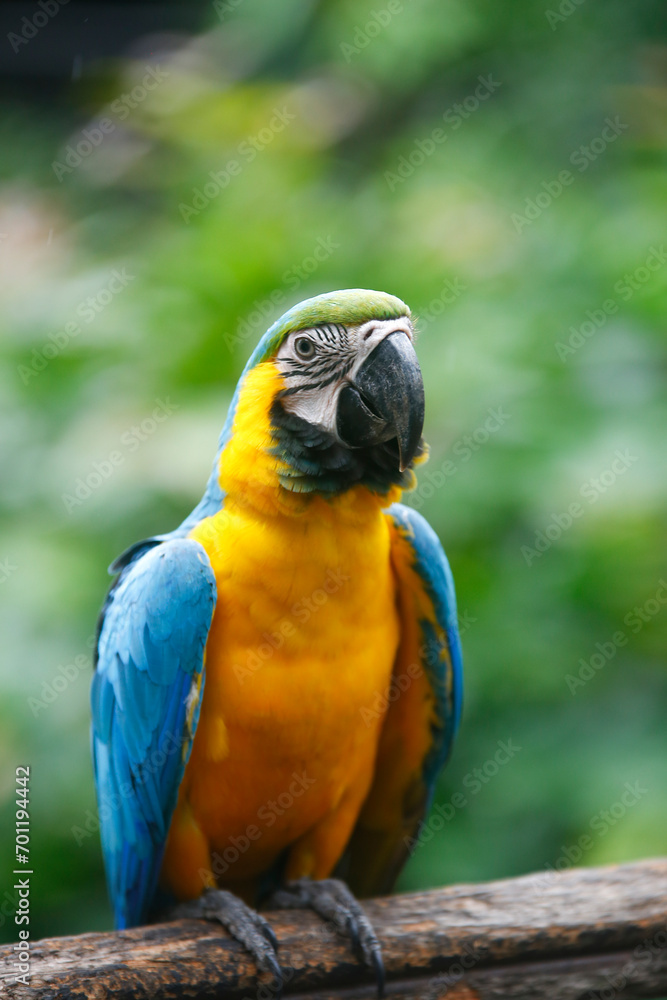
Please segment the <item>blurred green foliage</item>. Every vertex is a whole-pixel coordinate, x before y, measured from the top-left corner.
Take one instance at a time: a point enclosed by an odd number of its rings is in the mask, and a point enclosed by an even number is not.
[[[667,609],[655,596],[665,578],[665,391],[667,56],[660,3],[494,4],[486,0],[404,0],[400,3],[221,1],[203,9],[201,35],[149,42],[133,59],[101,66],[72,87],[70,103],[49,114],[16,101],[0,123],[0,230],[2,354],[2,700],[0,708],[1,935],[12,940],[14,767],[30,764],[34,936],[109,927],[88,744],[89,642],[112,558],[135,539],[174,527],[200,497],[235,380],[260,334],[289,304],[322,291],[351,286],[380,288],[403,297],[421,319],[418,350],[425,372],[430,460],[414,500],[440,533],[457,581],[465,658],[465,707],[461,734],[437,795],[442,808],[401,877],[400,889],[519,874],[577,860],[576,844],[587,833],[593,842],[578,859],[586,864],[622,861],[667,852],[667,758],[665,645]],[[499,740],[522,748],[501,766],[493,763]],[[619,807],[627,781],[641,788],[634,804]],[[447,807],[460,791],[466,806]]]

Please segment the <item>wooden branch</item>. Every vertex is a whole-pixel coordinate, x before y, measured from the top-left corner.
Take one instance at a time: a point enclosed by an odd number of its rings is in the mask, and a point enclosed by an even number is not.
[[[369,901],[365,907],[382,941],[388,978],[388,997],[427,1000],[504,1000],[584,1000],[607,1000],[667,996],[667,858],[622,866],[539,874],[482,884],[459,885],[424,893],[408,894]],[[20,1000],[79,1000],[112,997],[116,1000],[172,1000],[246,997],[250,1000],[275,1000],[271,983],[258,984],[253,965],[245,951],[214,923],[188,920],[130,930],[42,940],[31,945],[30,987],[13,983],[15,953],[10,945],[0,948],[0,996]],[[270,916],[280,944],[279,956],[285,973],[286,991],[314,1000],[375,997],[373,982],[356,961],[348,945],[312,914],[283,910]]]

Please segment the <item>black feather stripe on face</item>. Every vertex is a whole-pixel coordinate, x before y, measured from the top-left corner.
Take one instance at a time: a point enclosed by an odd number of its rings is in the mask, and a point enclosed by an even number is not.
[[[317,338],[316,354],[311,359],[284,358],[283,362],[290,369],[282,374],[285,380],[297,378],[309,380],[296,386],[285,389],[281,395],[291,395],[297,392],[321,389],[344,377],[354,365],[355,353],[351,346],[347,329],[339,324],[328,324],[323,327],[318,327],[308,332]]]
[[[346,372],[335,371],[330,377],[314,382],[300,385],[284,389],[280,394],[281,397],[292,395],[298,392],[303,392],[309,390],[315,390],[323,388],[342,378]]]
[[[293,491],[329,496],[342,493],[359,484],[383,496],[394,486],[409,488],[414,481],[410,469],[401,472],[399,448],[396,438],[377,444],[361,447],[350,447],[342,442],[334,430],[298,415],[292,400],[300,394],[311,393],[312,413],[317,414],[317,394],[320,390],[326,398],[328,388],[344,381],[359,359],[359,331],[340,324],[326,323],[319,326],[296,331],[280,352],[280,368],[285,386],[277,394],[270,411],[273,445],[270,451],[285,464],[279,473],[282,485]],[[313,354],[305,358],[299,357],[294,346],[300,337],[308,338],[314,346]],[[378,324],[372,322],[366,336],[377,332]],[[337,399],[332,395],[330,402],[333,406]],[[421,447],[415,457],[423,453]]]

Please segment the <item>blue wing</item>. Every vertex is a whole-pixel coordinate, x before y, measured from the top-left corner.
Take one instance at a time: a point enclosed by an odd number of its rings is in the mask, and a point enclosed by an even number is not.
[[[358,895],[366,896],[389,891],[409,852],[433,798],[437,777],[449,755],[460,720],[462,701],[462,659],[453,580],[449,565],[437,535],[417,511],[396,503],[385,511],[390,525],[392,562],[396,581],[401,637],[389,691],[380,695],[377,711],[385,712],[377,755],[374,781],[355,828],[341,874],[345,873],[351,887]],[[365,718],[370,725],[375,709],[373,705]]]
[[[152,540],[130,552],[103,609],[98,639],[98,662],[92,685],[92,744],[102,843],[109,889],[117,927],[122,929],[145,921],[154,894],[171,817],[197,725],[204,680],[204,651],[216,600],[216,582],[207,555],[199,543],[185,538],[159,542]]]
[[[414,571],[422,582],[425,593],[432,603],[434,620],[429,616],[420,619],[421,659],[435,695],[436,711],[433,729],[433,745],[424,763],[424,776],[429,792],[427,809],[431,801],[438,773],[446,762],[459,726],[462,708],[462,652],[458,628],[457,611],[454,583],[449,563],[438,537],[426,520],[417,511],[401,504],[394,504],[387,511],[402,538],[412,551]]]

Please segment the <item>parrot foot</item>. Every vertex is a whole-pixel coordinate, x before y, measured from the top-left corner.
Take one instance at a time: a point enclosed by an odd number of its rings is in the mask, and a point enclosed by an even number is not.
[[[197,899],[176,905],[169,913],[170,919],[189,918],[213,920],[219,922],[235,940],[242,944],[252,956],[260,973],[269,973],[277,984],[273,987],[277,1000],[281,997],[283,985],[282,971],[277,959],[278,941],[272,928],[262,916],[229,891],[214,889],[207,889]]]
[[[267,908],[310,908],[325,920],[331,921],[340,935],[351,941],[358,956],[375,977],[379,999],[384,995],[385,972],[380,943],[371,924],[358,901],[344,882],[338,879],[311,880],[307,877],[286,883],[284,887],[274,892],[267,904]]]

